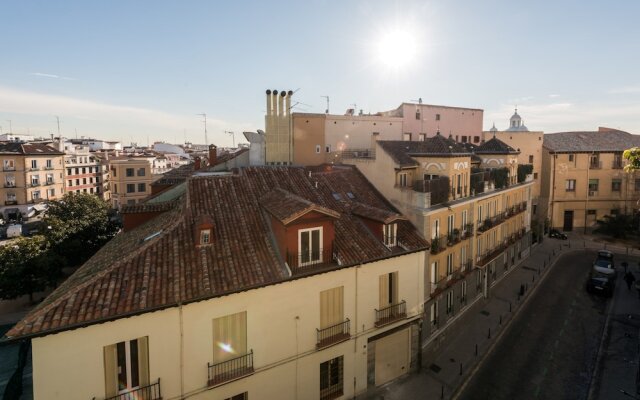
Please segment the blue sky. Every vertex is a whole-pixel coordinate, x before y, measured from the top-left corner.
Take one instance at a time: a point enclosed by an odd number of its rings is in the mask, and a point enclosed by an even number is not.
[[[421,97],[425,103],[485,109],[485,130],[495,121],[498,128],[505,128],[515,104],[531,131],[593,130],[604,125],[640,134],[640,2],[632,0],[612,2],[598,1],[348,1],[311,0],[302,2],[254,1],[6,1],[2,6],[3,33],[0,37],[0,127],[7,133],[10,119],[14,133],[57,134],[56,116],[60,117],[63,136],[93,136],[144,144],[155,140],[204,142],[203,125],[198,113],[208,114],[209,141],[230,146],[232,138],[223,131],[235,131],[236,143],[242,139],[241,131],[264,128],[265,89],[298,89],[294,97],[295,111],[323,112],[326,106],[323,95],[330,96],[331,112],[340,114],[354,104],[365,112],[388,110]],[[380,45],[393,33],[408,38],[403,46],[393,46],[382,55]]]

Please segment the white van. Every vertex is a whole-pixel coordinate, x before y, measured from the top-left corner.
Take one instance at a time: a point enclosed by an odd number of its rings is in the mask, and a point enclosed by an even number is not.
[[[7,238],[13,238],[22,236],[22,225],[20,224],[12,224],[14,225],[9,225],[6,232]]]

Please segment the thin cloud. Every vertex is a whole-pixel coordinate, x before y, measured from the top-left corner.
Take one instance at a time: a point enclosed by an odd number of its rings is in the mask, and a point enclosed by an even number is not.
[[[70,80],[72,81],[77,79],[73,78],[52,74],[37,72],[33,72],[35,73],[30,73],[30,75],[49,78],[66,80]]]
[[[640,93],[640,86],[628,86],[624,87],[616,88],[609,90],[608,94],[627,94]]]
[[[562,95],[556,94],[549,94],[548,97],[551,98],[557,98],[561,96]]]

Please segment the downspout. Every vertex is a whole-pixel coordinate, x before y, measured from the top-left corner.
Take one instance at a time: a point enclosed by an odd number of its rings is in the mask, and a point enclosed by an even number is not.
[[[584,224],[583,233],[586,234],[587,230],[587,214],[588,210],[589,192],[589,186],[591,162],[591,158],[590,156],[588,160],[587,177],[587,186],[585,203],[584,218]],[[595,154],[595,151],[590,154]]]
[[[555,209],[554,200],[555,192],[556,170],[556,153],[550,154],[550,155],[553,161],[553,167],[551,176],[551,180],[549,189],[551,198],[550,199],[550,209],[551,207],[550,216],[550,229],[554,228],[554,207]],[[544,220],[543,223],[543,228],[541,236],[544,236]]]
[[[355,267],[355,308],[354,323],[355,329],[354,352],[354,359],[358,360],[357,359],[358,349],[358,333],[357,335],[358,327],[358,282],[358,272],[362,264]],[[356,393],[357,367],[357,361],[352,364],[354,365],[353,370],[354,375],[353,382],[353,392],[354,398]],[[367,352],[369,351],[367,348]],[[364,332],[364,325],[363,330]]]
[[[180,338],[180,388],[181,398],[184,398],[184,331],[183,326],[184,328],[183,321],[183,306],[181,302],[178,303],[179,311]]]

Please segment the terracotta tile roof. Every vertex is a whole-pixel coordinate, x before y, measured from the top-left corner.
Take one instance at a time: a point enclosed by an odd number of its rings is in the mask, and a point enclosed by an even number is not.
[[[141,203],[129,205],[122,205],[120,212],[122,214],[138,213],[151,212],[161,212],[168,211],[174,208],[175,206],[174,202],[153,202],[151,203]]]
[[[474,148],[473,150],[475,154],[519,154],[520,152],[516,150],[504,142],[494,136],[493,138],[489,140]]]
[[[280,188],[276,188],[261,198],[260,203],[264,209],[285,225],[297,219],[303,215],[313,211],[328,215],[335,218],[339,218],[339,213],[333,210],[320,206]]]
[[[640,135],[633,135],[627,132],[609,129],[601,129],[601,131],[562,132],[558,133],[543,134],[543,146],[553,152],[621,152],[633,146],[640,146]]]
[[[217,156],[215,164],[210,166],[218,165],[229,161],[239,156],[244,153],[249,151],[249,149],[247,148],[243,148],[234,152],[230,152],[228,151],[221,154]]]
[[[54,148],[42,143],[26,143],[4,142],[0,142],[0,154],[33,155],[64,155],[64,153]]]
[[[307,170],[290,167],[254,167],[240,170],[236,175],[195,177],[187,181],[187,192],[173,209],[130,231],[119,234],[6,334],[11,338],[42,335],[106,321],[223,295],[297,278],[291,276],[278,249],[269,238],[273,234],[266,213],[260,205],[262,197],[275,189],[282,189],[309,202],[336,212],[334,250],[340,263],[331,268],[343,268],[401,254],[428,249],[427,242],[409,221],[398,220],[398,241],[402,247],[390,249],[372,235],[360,217],[351,214],[352,200],[388,212],[397,212],[355,168],[342,168],[309,174]],[[213,225],[211,246],[196,246],[194,230],[204,217]],[[334,198],[334,193],[341,193],[340,200]]]
[[[187,178],[193,175],[194,171],[195,163],[189,163],[191,164],[186,164],[179,167],[166,172],[162,177],[150,184],[152,186],[169,185],[173,185],[185,182]]]
[[[386,209],[382,209],[358,202],[352,202],[351,212],[355,215],[366,218],[386,224],[399,220],[406,220],[406,218],[400,214]]]
[[[378,141],[377,143],[381,146],[383,150],[391,156],[398,165],[403,166],[417,166],[418,162],[411,157],[414,156],[434,156],[441,157],[464,156],[469,156],[470,152],[460,144],[451,139],[445,137],[441,135],[437,135],[433,137],[427,138],[423,141]]]

